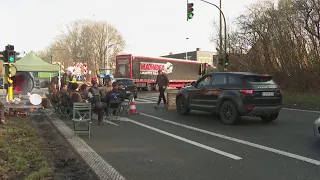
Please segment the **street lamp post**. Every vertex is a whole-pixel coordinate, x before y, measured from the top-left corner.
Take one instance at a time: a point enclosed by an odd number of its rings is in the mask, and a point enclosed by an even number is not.
[[[106,34],[107,38],[107,41],[106,54],[107,52],[106,57],[106,64],[104,64],[105,68],[109,69],[107,68],[111,69],[109,67],[109,50],[108,52],[109,46],[109,25],[107,22],[107,36]]]
[[[185,59],[188,60],[188,45],[187,47],[188,43],[188,39],[189,39],[187,36],[186,41],[186,55]]]

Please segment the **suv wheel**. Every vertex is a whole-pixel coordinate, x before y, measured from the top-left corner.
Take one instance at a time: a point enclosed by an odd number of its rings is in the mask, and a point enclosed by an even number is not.
[[[220,107],[220,112],[219,110],[221,121],[224,123],[230,125],[236,124],[237,120],[241,119],[240,118],[237,108],[233,102],[228,100],[228,101],[223,102],[221,106]]]
[[[266,122],[270,122],[276,120],[279,114],[280,113],[275,113],[277,114],[273,114],[262,116],[260,116],[261,119]]]
[[[185,98],[183,96],[179,96],[176,101],[176,106],[177,112],[181,115],[186,115],[190,113],[190,109]]]

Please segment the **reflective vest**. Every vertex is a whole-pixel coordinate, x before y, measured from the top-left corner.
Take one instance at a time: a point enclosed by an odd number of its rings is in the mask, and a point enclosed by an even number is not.
[[[72,83],[76,83],[77,81],[75,75],[72,79]]]

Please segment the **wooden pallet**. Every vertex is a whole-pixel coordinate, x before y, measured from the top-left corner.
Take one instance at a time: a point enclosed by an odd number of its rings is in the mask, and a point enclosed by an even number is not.
[[[177,91],[168,91],[167,94],[167,109],[170,110],[175,110],[176,108],[176,99]]]

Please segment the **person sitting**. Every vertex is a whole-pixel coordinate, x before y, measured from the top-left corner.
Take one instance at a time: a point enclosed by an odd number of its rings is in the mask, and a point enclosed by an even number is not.
[[[65,96],[69,96],[69,93],[67,85],[64,85],[60,90],[58,93],[58,95],[62,98],[67,97]]]
[[[110,103],[111,100],[118,99],[122,101],[120,102],[124,101],[124,96],[122,92],[123,91],[119,91],[118,83],[117,82],[113,82],[112,84],[113,90],[108,92],[104,99],[104,100],[107,104],[107,107],[109,107]],[[115,109],[113,112],[114,116],[116,112],[116,111]],[[109,112],[108,110],[107,108],[107,112]]]
[[[89,99],[88,94],[88,90],[87,89],[88,85],[86,84],[82,84],[80,87],[79,92],[82,98],[82,99],[87,100]]]
[[[93,82],[91,88],[90,86],[89,93],[90,93],[94,96],[95,95],[101,95],[101,93],[98,87],[100,85],[96,82]]]
[[[96,82],[94,82],[89,90],[88,97],[89,97],[89,101],[91,102],[93,106],[92,106],[93,111],[95,111],[98,115],[98,125],[103,125],[103,119],[105,104],[101,102],[101,95],[100,91],[98,87],[98,83]]]
[[[123,83],[120,82],[118,85],[118,90],[122,92],[123,96],[126,96],[126,91],[124,87]]]
[[[104,86],[101,92],[102,97],[105,97],[106,96],[108,92],[112,91],[113,87],[112,88],[112,84],[110,80],[106,85],[105,88]]]
[[[77,90],[79,86],[80,85],[76,83],[72,83],[70,87],[70,94],[71,100],[73,103],[78,102],[87,102],[86,99],[82,99],[81,95]]]
[[[62,87],[61,85],[61,88],[59,92],[60,93],[67,93],[68,91],[68,86],[67,85],[63,85]],[[71,84],[72,84],[72,83],[71,82]]]

